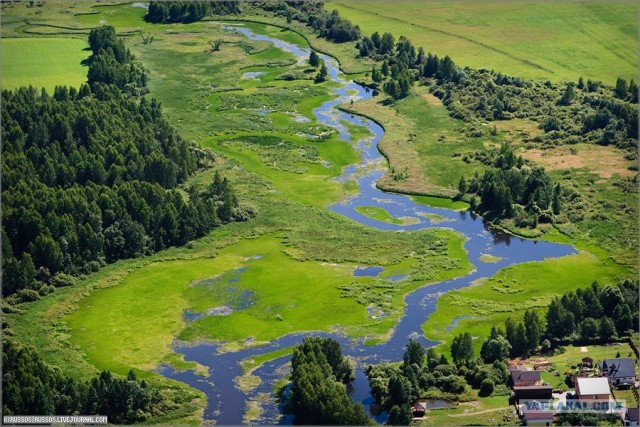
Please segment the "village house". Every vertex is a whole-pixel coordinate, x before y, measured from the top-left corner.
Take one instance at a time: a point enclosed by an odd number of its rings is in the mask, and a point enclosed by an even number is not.
[[[510,376],[510,385],[514,387],[541,385],[541,375],[539,371],[519,370],[512,370]]]
[[[610,397],[610,389],[608,379],[601,377],[595,378],[576,378],[575,390],[577,398],[581,399],[596,400],[608,400]]]
[[[626,408],[625,412],[622,415],[623,426],[635,427],[640,426],[640,408]]]
[[[631,358],[616,358],[614,359],[607,359],[601,362],[599,366],[602,374],[607,377],[611,386],[615,387],[623,385],[633,385],[635,382],[635,368]]]

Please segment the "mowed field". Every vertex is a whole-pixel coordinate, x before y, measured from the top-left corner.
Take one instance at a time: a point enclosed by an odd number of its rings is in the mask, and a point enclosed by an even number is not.
[[[603,2],[453,2],[449,3],[420,0],[375,0],[343,0],[326,3],[325,9],[337,9],[340,14],[360,26],[364,34],[369,35],[375,31],[393,33],[397,39],[401,35],[408,37],[414,44],[441,56],[449,55],[458,65],[492,69],[509,75],[526,77],[538,80],[575,81],[581,76],[611,84],[620,76],[628,80],[637,78],[638,4],[631,1]]]
[[[2,89],[12,89],[23,86],[45,87],[51,94],[56,85],[62,85],[78,87],[87,80],[87,68],[80,63],[89,56],[89,51],[83,50],[89,46],[86,41],[80,39],[66,38],[1,38],[1,83]]]

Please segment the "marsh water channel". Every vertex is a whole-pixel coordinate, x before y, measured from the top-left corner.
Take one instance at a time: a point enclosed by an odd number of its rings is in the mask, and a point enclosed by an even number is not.
[[[389,341],[375,345],[364,345],[363,340],[355,340],[336,333],[310,332],[287,335],[260,346],[254,346],[234,352],[218,352],[220,345],[211,343],[192,345],[175,344],[175,350],[184,355],[185,360],[194,361],[209,368],[209,377],[204,377],[191,371],[178,372],[164,365],[158,371],[167,377],[182,381],[203,392],[209,397],[203,418],[224,425],[243,425],[243,417],[249,400],[259,401],[262,409],[259,419],[251,421],[257,424],[292,424],[290,417],[281,417],[279,408],[271,392],[275,382],[287,375],[289,356],[281,357],[263,364],[252,373],[261,379],[260,385],[247,394],[237,389],[234,379],[242,374],[240,362],[246,358],[269,353],[299,344],[305,336],[333,337],[339,341],[345,355],[353,357],[357,361],[356,378],[348,389],[353,401],[361,402],[367,410],[374,401],[363,369],[368,365],[389,361],[400,361],[409,337],[415,337],[427,348],[437,343],[423,337],[421,326],[435,310],[437,298],[448,291],[465,287],[478,279],[490,277],[502,268],[521,263],[568,255],[576,252],[572,246],[523,239],[490,227],[480,218],[467,211],[456,211],[422,205],[403,195],[387,193],[377,189],[375,183],[383,175],[386,161],[376,147],[384,132],[382,127],[368,119],[343,112],[336,108],[341,104],[373,97],[371,91],[343,77],[335,59],[324,55],[320,55],[327,65],[329,78],[340,85],[334,90],[336,97],[315,109],[313,113],[321,123],[335,128],[343,140],[354,145],[361,153],[361,163],[346,167],[340,180],[356,179],[360,193],[328,208],[360,224],[378,229],[410,232],[431,227],[448,228],[464,235],[467,239],[464,246],[475,269],[468,275],[436,284],[423,287],[405,296],[406,308]],[[310,49],[267,36],[256,34],[243,26],[234,26],[227,29],[240,32],[252,40],[269,41],[279,48],[295,55],[301,63],[309,57]],[[398,225],[372,219],[358,212],[356,207],[381,207],[396,218],[404,218],[407,225]],[[343,121],[367,128],[373,137],[353,142]],[[364,275],[379,275],[383,268],[378,266],[362,266],[353,274]],[[482,262],[481,255],[492,255],[494,262]],[[386,419],[386,412],[375,417],[380,423]],[[390,280],[402,280],[402,275]],[[191,318],[188,312],[184,318]]]

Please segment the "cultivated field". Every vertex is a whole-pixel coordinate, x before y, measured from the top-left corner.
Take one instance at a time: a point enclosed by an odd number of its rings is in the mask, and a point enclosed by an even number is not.
[[[1,83],[2,89],[12,89],[23,86],[45,87],[51,94],[56,85],[62,85],[78,87],[87,80],[87,68],[80,63],[90,55],[85,49],[88,45],[85,40],[70,38],[5,38],[1,39],[1,53],[2,57],[1,66]]]
[[[414,44],[443,57],[448,54],[459,65],[491,69],[510,75],[557,82],[565,80],[576,81],[581,76],[614,84],[618,76],[628,79],[637,79],[637,44],[638,26],[637,22],[638,4],[631,1],[607,2],[472,2],[394,1],[372,0],[329,1],[325,7],[330,10],[335,9],[361,27],[364,34],[391,32],[397,37],[405,34]]]

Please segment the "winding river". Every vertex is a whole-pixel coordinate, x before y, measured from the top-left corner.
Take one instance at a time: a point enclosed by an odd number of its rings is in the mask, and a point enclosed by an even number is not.
[[[516,264],[572,254],[576,252],[572,246],[540,241],[525,240],[487,226],[482,219],[469,212],[434,208],[415,203],[407,196],[382,192],[374,184],[384,173],[382,166],[387,162],[378,151],[377,145],[385,131],[371,120],[339,111],[337,106],[346,102],[370,98],[372,94],[369,90],[343,78],[335,59],[321,55],[327,66],[329,77],[341,86],[334,90],[336,98],[315,109],[314,114],[321,123],[336,128],[342,139],[357,146],[362,155],[361,163],[346,168],[340,180],[356,179],[360,189],[359,194],[343,202],[332,205],[329,209],[363,225],[385,230],[410,231],[432,227],[449,228],[466,236],[465,248],[475,269],[468,275],[437,284],[423,287],[406,296],[406,310],[389,341],[373,346],[366,346],[360,341],[331,333],[310,333],[287,335],[260,347],[252,347],[235,352],[219,353],[217,344],[176,345],[175,349],[189,361],[195,361],[209,368],[209,378],[190,372],[177,372],[165,365],[158,370],[167,377],[182,381],[204,392],[209,399],[203,418],[225,425],[241,425],[248,400],[260,400],[263,411],[257,424],[292,423],[287,417],[280,419],[279,408],[270,393],[275,382],[287,373],[289,355],[266,363],[252,373],[263,381],[257,388],[246,394],[235,387],[234,378],[242,374],[240,363],[243,359],[296,345],[306,336],[331,336],[341,343],[344,353],[357,359],[356,378],[349,391],[353,400],[369,407],[373,401],[363,368],[372,363],[401,360],[408,337],[414,337],[427,347],[437,344],[423,337],[421,326],[435,309],[437,298],[447,291],[462,288],[481,278],[490,277],[502,268]],[[308,58],[311,50],[273,38],[256,34],[241,26],[235,26],[228,29],[240,32],[252,40],[270,41],[277,47],[293,54],[302,62]],[[355,210],[360,206],[376,206],[384,209],[396,218],[410,218],[406,225],[396,225],[366,217]],[[368,128],[373,137],[353,142],[343,121]],[[497,258],[497,262],[488,263],[481,260],[483,253]],[[360,274],[378,274],[380,269],[373,271],[362,270]],[[384,412],[376,418],[381,422],[387,417]],[[431,222],[434,217],[425,214],[439,215],[437,222]]]

